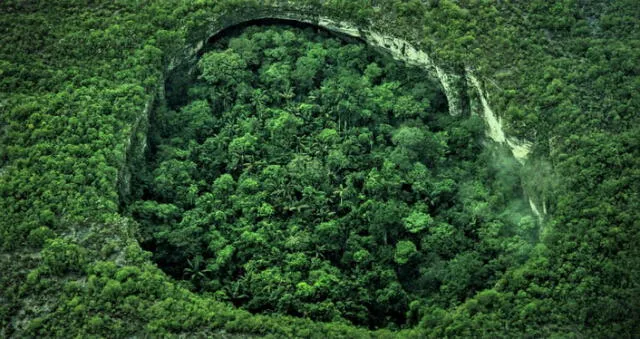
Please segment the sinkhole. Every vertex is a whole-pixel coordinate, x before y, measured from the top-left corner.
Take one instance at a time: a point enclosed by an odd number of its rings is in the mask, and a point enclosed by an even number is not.
[[[440,84],[423,70],[403,64],[355,39],[348,39],[311,26],[254,22],[229,29],[211,39],[195,64],[174,70],[166,80],[165,95],[150,113],[145,156],[136,163],[123,210],[139,223],[138,239],[160,268],[190,289],[255,313],[291,315],[322,321],[343,321],[370,328],[402,328],[416,325],[424,311],[455,306],[477,292],[492,287],[507,268],[523,262],[537,238],[536,222],[523,199],[517,163],[503,150],[484,141],[484,122],[476,116],[450,116]]]

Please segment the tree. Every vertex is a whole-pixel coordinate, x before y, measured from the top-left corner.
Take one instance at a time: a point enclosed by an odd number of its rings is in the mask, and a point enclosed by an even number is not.
[[[205,267],[204,261],[201,256],[197,256],[192,259],[194,260],[187,259],[188,266],[184,271],[185,276],[198,288],[200,287],[202,283],[208,279],[207,274],[212,271],[206,268]]]
[[[168,118],[168,124],[167,129],[171,129],[178,128],[182,129],[181,134],[184,140],[188,140],[192,139],[203,140],[206,136],[210,135],[210,130],[215,121],[211,109],[206,101],[202,100],[196,100],[184,107],[177,113],[171,114]]]
[[[163,161],[157,169],[153,171],[154,192],[163,200],[167,202],[175,201],[178,206],[190,205],[190,203],[186,203],[191,195],[190,190],[195,183],[192,177],[195,173],[197,167],[196,164],[190,161],[181,161],[173,159],[171,160]]]
[[[409,216],[403,219],[404,224],[407,231],[411,233],[419,233],[429,228],[433,223],[433,219],[429,214],[414,210]]]
[[[241,137],[234,138],[229,144],[228,148],[228,152],[232,155],[228,168],[233,169],[237,168],[238,164],[244,164],[245,160],[248,157],[250,161],[256,151],[258,138],[248,133],[247,133]]]
[[[208,53],[202,57],[198,64],[201,71],[200,77],[208,82],[209,84],[228,88],[232,88],[241,83],[250,79],[250,73],[247,72],[247,65],[242,56],[230,50],[220,52]]]
[[[303,125],[304,122],[299,118],[284,110],[271,110],[270,113],[274,116],[266,121],[266,126],[270,133],[270,138],[274,141],[279,141],[284,146],[290,145],[293,141],[295,136],[298,132],[298,128]]]
[[[399,264],[403,265],[408,263],[411,258],[417,253],[417,249],[415,245],[412,241],[403,240],[398,242],[396,246],[394,257],[394,261]]]

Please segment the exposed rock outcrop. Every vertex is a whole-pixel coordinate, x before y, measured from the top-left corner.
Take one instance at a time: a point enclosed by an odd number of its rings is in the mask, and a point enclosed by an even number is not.
[[[482,116],[484,120],[488,125],[487,136],[498,143],[506,143],[511,150],[515,158],[523,165],[530,153],[531,143],[526,141],[521,141],[512,137],[507,137],[504,131],[502,119],[496,115],[490,106],[487,100],[479,80],[474,75],[468,68],[465,75],[476,91],[481,103],[482,111]]]

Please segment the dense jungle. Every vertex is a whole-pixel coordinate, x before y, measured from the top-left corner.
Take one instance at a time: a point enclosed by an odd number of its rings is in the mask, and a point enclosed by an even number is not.
[[[223,0],[5,1],[0,2],[0,337],[293,337],[297,338],[586,337],[640,337],[640,8],[634,0],[485,1],[481,0]]]

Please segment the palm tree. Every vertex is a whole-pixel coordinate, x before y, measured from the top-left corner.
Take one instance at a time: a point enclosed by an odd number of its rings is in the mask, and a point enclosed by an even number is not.
[[[234,94],[229,88],[221,86],[217,86],[213,92],[213,97],[216,105],[220,106],[224,110],[229,109],[234,98]]]
[[[340,200],[339,207],[342,207],[343,203],[343,198],[344,194],[347,190],[347,186],[346,188],[341,182],[338,188],[332,193],[335,195],[339,196]]]
[[[260,89],[258,89],[253,92],[253,94],[251,98],[251,102],[255,109],[258,114],[258,116],[261,120],[263,117],[264,110],[266,107],[267,103],[269,99],[267,95]]]
[[[208,280],[207,274],[212,272],[210,269],[206,268],[204,260],[202,256],[198,255],[192,260],[187,259],[188,267],[184,269],[184,274],[188,279],[189,281],[193,283],[196,288],[200,288],[203,280]]]
[[[288,86],[284,89],[285,90],[279,93],[279,94],[281,98],[285,99],[286,102],[288,102],[295,97],[295,94],[294,87]]]

